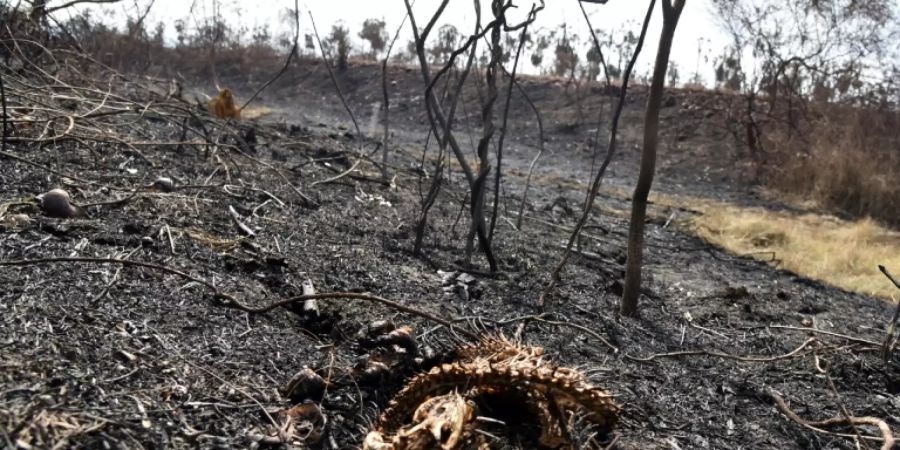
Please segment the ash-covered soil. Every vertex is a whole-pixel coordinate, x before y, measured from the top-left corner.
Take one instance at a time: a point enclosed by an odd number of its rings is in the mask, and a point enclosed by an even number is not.
[[[65,99],[29,90],[24,77],[7,80],[10,104],[34,107],[40,100],[74,118],[77,127],[56,139],[46,140],[66,130],[66,115],[52,118],[49,135],[28,127],[17,127],[5,151],[19,158],[0,157],[0,198],[4,218],[24,214],[29,220],[3,222],[0,248],[0,443],[9,448],[240,448],[273,445],[260,437],[291,436],[283,446],[303,447],[298,435],[273,431],[279,412],[295,405],[280,389],[306,366],[331,382],[319,405],[328,424],[314,448],[358,448],[381,409],[411,375],[437,362],[464,338],[433,322],[375,302],[344,299],[320,300],[318,319],[286,307],[255,315],[235,308],[215,293],[225,293],[253,307],[303,293],[301,283],[310,279],[318,292],[368,292],[458,323],[468,332],[501,332],[540,347],[559,365],[578,368],[614,395],[623,412],[613,435],[599,439],[621,449],[854,449],[854,429],[842,425],[820,433],[794,422],[774,406],[772,392],[782,396],[797,414],[811,420],[851,415],[879,417],[897,426],[900,382],[896,357],[879,352],[893,309],[882,301],[833,289],[747,258],[727,255],[680,231],[663,216],[647,223],[646,278],[639,320],[615,315],[622,282],[627,220],[597,211],[543,313],[534,306],[580,212],[591,163],[590,141],[601,104],[608,112],[613,98],[598,87],[582,88],[584,121],[562,83],[527,79],[522,83],[544,114],[547,153],[540,163],[521,230],[514,229],[525,170],[537,148],[534,118],[521,98],[514,99],[506,158],[509,171],[494,244],[502,273],[489,276],[479,254],[471,271],[464,266],[466,214],[459,218],[465,190],[455,174],[431,213],[424,257],[410,254],[423,190],[428,188],[419,166],[428,128],[421,110],[421,84],[412,68],[392,68],[393,185],[381,184],[379,170],[366,159],[354,173],[326,183],[355,164],[359,148],[372,153],[378,140],[356,134],[342,110],[325,71],[307,62],[263,94],[262,103],[277,110],[270,117],[234,124],[149,103],[160,100],[137,79],[116,84],[117,94],[96,110],[103,92],[66,110]],[[691,93],[679,93],[665,114],[659,185],[662,190],[758,203],[735,171],[742,163],[710,117],[690,109]],[[377,380],[347,381],[364,353],[357,335],[374,321],[387,319],[416,330],[421,362],[399,364]],[[626,187],[636,172],[643,101],[640,86],[629,97],[618,154],[607,180]],[[380,97],[379,71],[376,66],[355,66],[339,79],[367,135]],[[77,204],[110,203],[86,207],[90,217],[56,219],[43,216],[31,197],[59,186],[69,191]],[[179,188],[169,193],[140,189],[161,175],[173,178]],[[477,94],[472,95],[462,113],[478,137]],[[511,432],[491,448],[534,448]],[[627,198],[598,198],[598,203],[627,208]],[[467,272],[464,283],[446,280],[446,272]],[[253,89],[234,78],[239,100]],[[185,127],[207,131],[207,140],[184,132]],[[137,261],[155,266],[124,265],[110,260]],[[859,427],[861,435],[878,436],[877,429]],[[115,119],[92,115],[109,109]]]

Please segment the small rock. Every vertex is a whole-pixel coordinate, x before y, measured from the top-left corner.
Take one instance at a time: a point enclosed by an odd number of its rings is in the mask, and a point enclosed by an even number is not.
[[[471,299],[479,299],[482,293],[482,288],[477,279],[470,274],[463,272],[450,272],[438,271],[438,275],[442,278],[442,288],[445,298],[449,300],[458,299],[458,300],[467,301]]]
[[[365,355],[363,360],[356,366],[355,374],[357,381],[363,384],[369,384],[380,383],[389,377],[390,373],[390,369],[388,365],[381,361],[376,360]]]
[[[167,193],[175,190],[175,186],[174,182],[171,178],[165,177],[158,177],[149,187],[149,189]]]
[[[79,207],[73,204],[70,196],[65,190],[59,189],[54,189],[38,196],[44,214],[49,217],[62,218],[69,218],[78,217],[84,215],[84,211]]]
[[[277,413],[278,417],[289,424],[284,428],[292,431],[290,433],[305,444],[311,445],[315,445],[319,443],[324,435],[327,421],[320,408],[315,403],[307,403],[305,404],[297,405],[289,409]],[[274,434],[278,434],[277,430]],[[307,448],[304,444],[303,448]]]
[[[741,285],[737,286],[726,286],[723,297],[730,300],[736,300],[746,298],[750,296],[749,290],[744,286]]]
[[[284,388],[283,393],[295,403],[299,403],[309,399],[316,401],[320,401],[325,392],[326,382],[322,377],[306,367],[294,375]]]
[[[361,347],[366,348],[392,348],[397,347],[403,350],[407,356],[415,356],[417,352],[417,345],[416,334],[413,328],[409,326],[402,326],[395,329],[377,334],[373,333],[359,341]]]
[[[374,338],[381,335],[394,331],[397,327],[391,320],[376,320],[367,325],[363,330],[361,330],[362,337]]]
[[[11,214],[3,217],[2,224],[5,228],[9,229],[18,230],[22,230],[28,228],[34,222],[29,215],[25,214]]]

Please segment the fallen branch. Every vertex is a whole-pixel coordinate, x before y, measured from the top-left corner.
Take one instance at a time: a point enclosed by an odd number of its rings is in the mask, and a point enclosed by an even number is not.
[[[314,187],[321,184],[326,184],[334,182],[346,176],[355,171],[362,161],[362,158],[356,160],[352,166],[348,169],[332,177],[323,180],[319,180],[314,182],[310,184],[310,187]]]
[[[228,299],[232,302],[226,305],[245,312],[255,314],[261,314],[296,303],[311,300],[336,299],[351,299],[368,301],[378,303],[411,314],[427,319],[455,330],[460,331],[453,325],[451,320],[446,320],[436,316],[428,312],[409,307],[388,299],[365,293],[339,292],[334,292],[330,293],[322,293],[307,295],[300,295],[273,302],[267,305],[256,307],[248,306],[232,298]],[[463,332],[467,337],[474,338],[474,334],[465,331]]]
[[[812,333],[822,334],[841,338],[853,342],[877,347],[881,345],[877,342],[834,332],[827,331],[814,328],[798,327],[782,325],[769,325],[764,328],[782,329]]]
[[[831,418],[817,421],[809,421],[802,418],[789,408],[781,395],[771,389],[767,392],[774,401],[778,409],[789,418],[808,429],[818,432],[828,432],[824,428],[829,428],[844,425],[868,425],[877,427],[882,435],[883,444],[880,450],[892,450],[896,442],[893,436],[890,428],[884,420],[873,417],[858,417],[850,416],[846,418],[840,417]]]
[[[209,289],[224,306],[229,307],[252,314],[261,314],[299,302],[310,300],[341,299],[350,299],[368,301],[381,304],[437,323],[464,334],[467,338],[476,339],[476,334],[458,328],[453,325],[453,318],[443,319],[426,311],[403,305],[394,301],[366,293],[338,292],[296,296],[273,302],[267,305],[256,307],[249,306],[235,296],[221,290],[210,282],[182,271],[158,264],[117,258],[63,257],[35,259],[0,261],[0,267],[25,266],[68,262],[75,263],[118,264],[148,268],[172,274],[202,285]]]
[[[255,237],[256,233],[247,225],[243,222],[241,217],[239,213],[230,205],[228,209],[233,222],[238,229],[246,236]]]
[[[796,348],[785,354],[773,356],[745,356],[716,351],[702,350],[693,350],[653,354],[641,357],[622,353],[622,357],[630,361],[644,363],[664,358],[673,358],[687,356],[702,356],[715,357],[743,362],[773,362],[794,357],[814,343],[819,341],[815,338],[809,338]],[[615,354],[620,353],[620,349],[598,333],[585,326],[569,321],[559,321],[547,319],[547,314],[539,314],[519,317],[501,321],[491,321],[501,326],[524,321],[534,321],[552,325],[572,328],[585,333],[597,339]],[[461,318],[454,321],[460,321],[465,319]]]
[[[308,196],[301,191],[295,186],[281,170],[273,165],[252,156],[243,151],[236,146],[230,145],[220,145],[235,152],[253,162],[271,170],[285,182],[304,202],[304,206],[311,207],[317,206],[317,204]]]
[[[833,394],[840,410],[843,418],[850,423],[857,440],[857,442],[861,442],[865,450],[870,450],[868,444],[864,439],[857,426],[857,424],[853,423],[851,415],[841,400],[839,394],[831,376],[830,375],[827,370],[822,370],[828,383],[829,387]],[[818,357],[817,359],[817,366],[818,364]]]
[[[637,357],[626,354],[623,355],[625,358],[635,362],[650,362],[656,359],[686,356],[708,356],[735,360],[741,362],[773,362],[794,357],[811,344],[818,341],[816,338],[809,338],[794,350],[782,355],[770,356],[741,356],[717,351],[699,350],[695,350],[653,354],[645,357]]]

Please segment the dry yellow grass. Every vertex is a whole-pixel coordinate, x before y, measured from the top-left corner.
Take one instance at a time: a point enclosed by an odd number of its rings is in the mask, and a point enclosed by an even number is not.
[[[881,264],[900,273],[900,234],[884,228],[869,219],[850,222],[819,214],[794,214],[774,212],[758,208],[744,208],[720,204],[713,207],[704,204],[698,208],[702,213],[683,224],[696,235],[736,255],[746,255],[768,260],[774,255],[780,266],[804,276],[847,290],[888,299],[897,299],[899,291],[879,272],[877,265]]]
[[[264,106],[250,106],[241,111],[241,116],[245,119],[254,119],[262,117],[270,114],[275,111],[272,108]]]
[[[754,257],[806,277],[843,289],[894,301],[900,300],[900,293],[878,269],[878,265],[884,265],[895,273],[900,272],[900,233],[884,227],[869,218],[849,222],[826,214],[776,212],[762,208],[742,207],[718,201],[686,196],[651,193],[648,213],[665,220],[672,208],[690,211],[691,218],[678,221],[679,228],[736,255]],[[611,195],[624,195],[626,191],[607,188]]]
[[[869,219],[847,221],[823,214],[796,214],[772,211],[761,208],[741,207],[717,201],[687,196],[671,195],[654,192],[650,196],[649,214],[666,220],[672,208],[688,211],[694,217],[679,222],[680,228],[735,255],[748,256],[767,261],[806,277],[843,289],[889,300],[900,300],[900,293],[878,269],[879,264],[900,275],[900,233],[888,229]],[[534,184],[557,185],[579,190],[585,190],[588,185],[562,176],[545,175],[533,177]],[[630,195],[627,189],[613,186],[603,186],[601,190],[605,195],[625,199]],[[594,207],[614,215],[627,218],[629,211],[615,209],[599,202]],[[524,173],[511,172],[511,175],[524,177]]]

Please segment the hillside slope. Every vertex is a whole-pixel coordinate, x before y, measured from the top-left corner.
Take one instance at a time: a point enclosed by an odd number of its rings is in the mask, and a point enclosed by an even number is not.
[[[270,428],[293,403],[279,389],[306,366],[332,382],[320,403],[327,425],[324,448],[357,448],[378,412],[411,375],[443,359],[463,336],[409,311],[410,307],[456,323],[465,333],[502,332],[539,346],[559,365],[580,368],[623,407],[616,447],[624,449],[720,448],[856,448],[851,438],[814,432],[776,411],[771,393],[779,393],[805,419],[839,418],[841,405],[854,415],[883,417],[895,426],[900,375],[894,354],[885,361],[878,350],[892,308],[880,300],[836,290],[749,259],[730,256],[656,219],[647,225],[646,286],[640,319],[616,318],[627,226],[624,218],[597,213],[543,315],[533,306],[576,218],[592,157],[583,144],[593,126],[563,118],[573,111],[552,83],[529,86],[536,98],[543,88],[551,134],[522,230],[514,229],[516,202],[504,206],[495,243],[502,273],[485,277],[480,258],[473,269],[463,267],[465,220],[458,221],[463,194],[456,175],[441,195],[431,217],[424,257],[411,256],[413,225],[426,184],[418,167],[426,133],[414,84],[398,78],[415,76],[410,69],[397,68],[395,146],[392,186],[380,184],[376,167],[366,157],[356,171],[333,181],[355,163],[359,147],[372,152],[378,142],[352,132],[323,72],[291,74],[261,99],[275,114],[239,123],[212,120],[196,107],[165,98],[163,86],[117,74],[110,95],[92,85],[110,73],[67,72],[63,86],[38,71],[5,78],[12,115],[35,125],[17,127],[0,162],[0,284],[0,438],[8,447],[139,448],[245,448],[302,436]],[[420,363],[397,366],[370,384],[346,381],[366,349],[356,337],[373,321],[388,319],[416,330]],[[674,144],[666,150],[659,188],[739,196],[717,186],[714,163]],[[366,300],[320,299],[318,319],[288,306],[257,314],[246,310],[302,293],[306,279],[320,292],[369,292],[394,301],[408,310]],[[621,151],[608,180],[626,186],[633,173],[641,95],[637,89],[629,104]],[[534,124],[518,100],[510,131],[509,170],[521,172],[534,153]],[[355,111],[372,111],[378,99],[373,67],[356,67],[341,78]],[[62,220],[43,216],[32,196],[61,186],[90,215]],[[533,442],[513,429],[491,448],[533,448]],[[142,189],[160,175],[176,180],[173,193]],[[504,185],[511,200],[522,190],[522,177],[509,176]],[[231,79],[239,98],[246,98],[250,86]],[[627,199],[606,197],[601,201],[622,207]],[[679,127],[669,118],[668,137]],[[838,401],[827,383],[830,378],[840,396]],[[463,112],[474,124],[475,110]],[[38,82],[54,89],[31,89]]]

